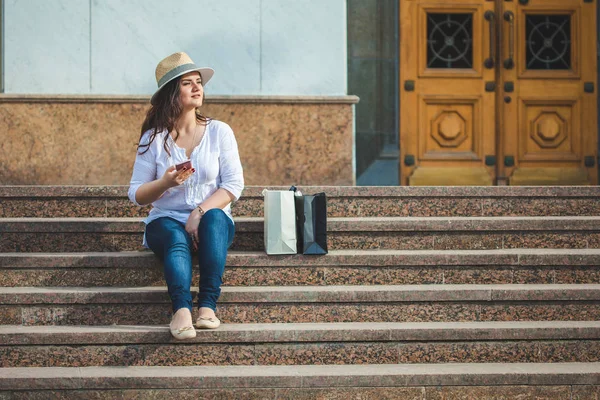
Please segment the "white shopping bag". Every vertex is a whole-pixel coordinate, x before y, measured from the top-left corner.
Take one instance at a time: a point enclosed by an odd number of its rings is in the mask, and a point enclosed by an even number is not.
[[[296,225],[294,194],[292,191],[278,191],[266,189],[262,191],[264,198],[264,242],[266,253],[270,255],[281,254],[296,254],[297,250]]]

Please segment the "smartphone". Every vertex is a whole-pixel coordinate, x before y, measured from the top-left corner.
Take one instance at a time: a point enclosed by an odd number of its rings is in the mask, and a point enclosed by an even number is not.
[[[183,169],[183,168],[187,168],[188,170],[192,168],[192,165],[190,160],[188,160],[176,165],[176,170],[179,171]]]

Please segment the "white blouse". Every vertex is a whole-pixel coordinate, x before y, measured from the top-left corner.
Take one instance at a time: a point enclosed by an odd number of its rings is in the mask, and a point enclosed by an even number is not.
[[[232,129],[226,123],[215,120],[209,120],[204,135],[199,144],[193,150],[189,157],[196,172],[181,185],[169,189],[158,199],[152,203],[153,207],[144,222],[147,224],[160,217],[171,217],[185,224],[191,212],[196,207],[215,192],[219,188],[223,188],[233,194],[236,201],[240,196],[244,187],[243,171],[239,156],[237,144]],[[144,154],[137,154],[134,165],[127,197],[135,204],[140,205],[136,202],[135,195],[139,187],[143,184],[161,178],[169,167],[178,164],[187,160],[186,151],[175,144],[174,140],[169,136],[167,140],[170,155],[164,150],[164,138],[169,133],[165,130],[157,135]],[[147,131],[141,138],[140,143],[149,143],[150,131]],[[230,204],[222,210],[232,219]],[[144,236],[144,246],[146,241]]]

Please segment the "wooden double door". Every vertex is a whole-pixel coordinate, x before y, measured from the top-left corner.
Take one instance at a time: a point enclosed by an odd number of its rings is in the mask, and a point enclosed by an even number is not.
[[[400,185],[570,185],[597,184],[597,119],[596,0],[400,0]]]

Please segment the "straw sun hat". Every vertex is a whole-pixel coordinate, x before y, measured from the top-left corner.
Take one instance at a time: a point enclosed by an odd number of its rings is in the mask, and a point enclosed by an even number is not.
[[[214,73],[213,68],[203,67],[198,67],[186,53],[182,52],[177,52],[165,58],[158,63],[155,73],[158,88],[151,98],[151,103],[154,103],[157,95],[164,86],[170,81],[189,72],[197,71],[201,74],[202,84],[204,87],[212,77]]]

